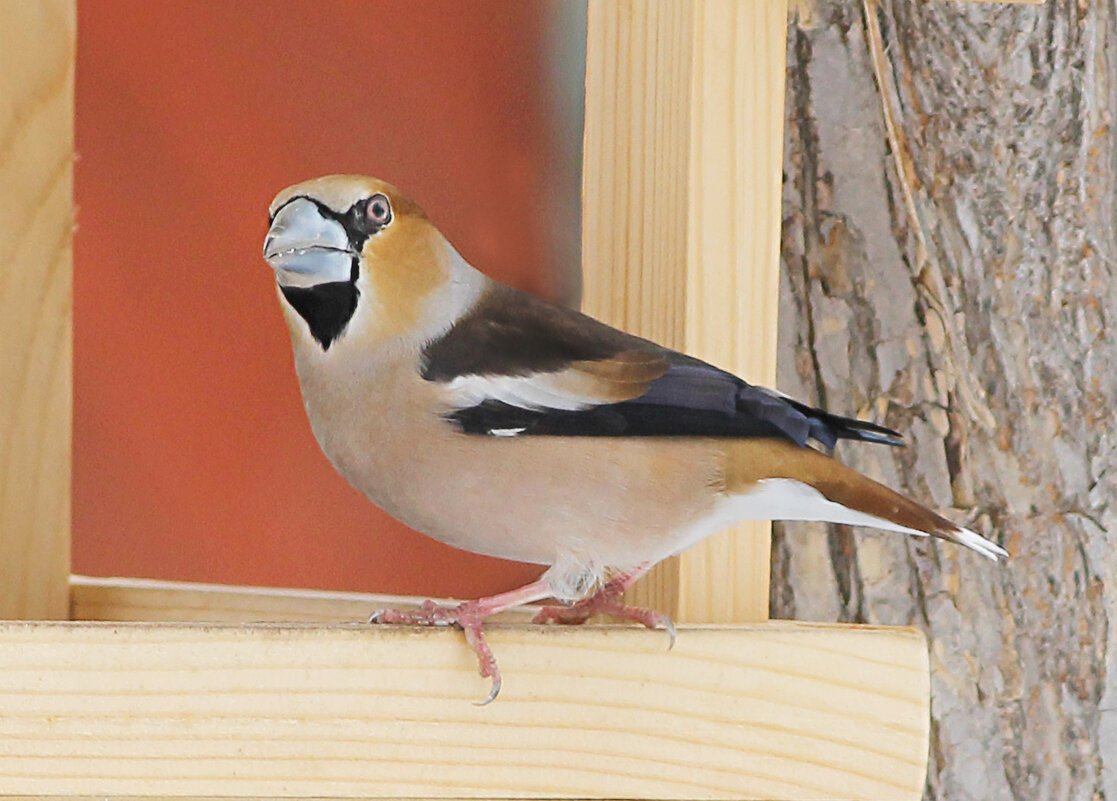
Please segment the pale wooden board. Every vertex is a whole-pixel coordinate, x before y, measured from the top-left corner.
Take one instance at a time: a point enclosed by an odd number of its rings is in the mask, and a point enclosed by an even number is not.
[[[695,31],[696,52],[692,80],[688,260],[686,339],[688,352],[731,370],[753,383],[775,386],[779,289],[787,3],[783,0],[708,0],[696,4]],[[725,622],[767,619],[770,570],[770,524],[748,523],[700,542],[680,561],[680,620]]]
[[[73,0],[40,0],[36,2],[0,2],[0,343],[0,539],[0,617],[59,618],[66,616],[69,565],[72,278],[72,191],[75,10]]]
[[[414,608],[425,599],[413,597],[351,592],[225,585],[132,578],[105,578],[74,575],[71,579],[71,619],[77,621],[150,622],[293,622],[340,623],[366,621],[373,611],[384,608]],[[493,619],[515,622],[530,622],[538,607],[527,606],[506,611]],[[448,599],[441,599],[446,604],[453,603]]]
[[[0,794],[274,797],[278,796],[482,798],[918,798],[922,792],[929,716],[927,651],[922,635],[907,629],[772,623],[736,628],[684,627],[672,652],[663,634],[625,627],[490,627],[490,639],[505,674],[504,693],[488,708],[471,704],[487,691],[459,631],[386,627],[240,626],[8,622],[0,627]]]
[[[588,11],[583,179],[582,255],[585,312],[606,322],[674,348],[685,349],[685,297],[687,277],[687,174],[690,130],[689,107],[692,49],[691,2],[606,2],[591,0]],[[678,559],[672,559],[656,569],[629,593],[630,600],[678,616]]]
[[[613,324],[713,362],[758,384],[774,385],[778,299],[785,53],[787,12],[785,0],[660,0],[633,2],[593,1],[589,5],[583,183],[583,250],[586,311]],[[653,571],[629,593],[633,601],[666,610],[681,620],[727,622],[767,618],[770,560],[769,525],[761,522],[717,535]]]

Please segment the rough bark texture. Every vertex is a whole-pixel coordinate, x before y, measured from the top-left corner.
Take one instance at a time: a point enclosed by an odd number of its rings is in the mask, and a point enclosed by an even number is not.
[[[807,525],[777,526],[773,557],[772,610],[775,617],[916,625],[928,633],[932,655],[932,743],[926,796],[945,799],[1117,799],[1117,648],[1108,646],[1117,598],[1117,168],[1112,117],[1117,106],[1117,18],[1113,0],[1049,0],[1045,7],[899,0],[821,0],[790,29],[780,370],[781,389],[839,412],[860,414],[908,433],[910,449],[842,445],[840,458],[1003,543],[1014,556],[1004,567],[936,542]]]

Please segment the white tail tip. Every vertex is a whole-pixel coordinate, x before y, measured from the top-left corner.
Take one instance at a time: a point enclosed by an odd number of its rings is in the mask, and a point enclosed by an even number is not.
[[[998,561],[1002,558],[1007,558],[1009,554],[1004,548],[971,530],[960,527],[958,530],[950,533],[951,537],[961,544],[994,561]]]

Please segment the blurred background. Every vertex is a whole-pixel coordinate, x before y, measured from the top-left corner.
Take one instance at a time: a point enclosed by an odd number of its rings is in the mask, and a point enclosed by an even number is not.
[[[536,576],[541,570],[451,550],[401,526],[349,487],[321,455],[306,421],[271,274],[260,255],[268,202],[284,186],[322,174],[353,171],[389,180],[415,198],[469,261],[493,277],[560,302],[576,303],[579,295],[580,182],[585,6],[564,0],[457,2],[237,2],[101,0],[79,3],[76,194],[73,568],[76,573],[467,597],[503,590]]]

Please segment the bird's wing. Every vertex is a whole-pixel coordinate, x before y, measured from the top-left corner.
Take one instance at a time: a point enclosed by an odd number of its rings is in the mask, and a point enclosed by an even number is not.
[[[899,434],[882,427],[829,414],[763,388],[752,386],[734,375],[693,358],[617,330],[570,309],[552,305],[507,287],[496,286],[442,337],[428,344],[424,352],[423,377],[438,385],[448,409],[447,418],[467,433],[489,435],[785,437],[803,446],[810,437],[831,448],[839,437],[900,444]]]

